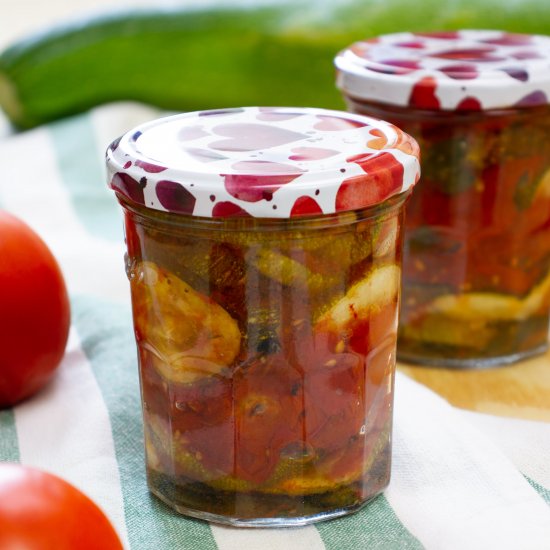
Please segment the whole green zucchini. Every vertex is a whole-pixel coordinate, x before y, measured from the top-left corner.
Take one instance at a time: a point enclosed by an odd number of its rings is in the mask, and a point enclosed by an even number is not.
[[[0,54],[0,104],[14,125],[26,128],[85,110],[101,103],[118,100],[137,100],[172,110],[187,110],[249,105],[277,105],[342,107],[343,103],[334,87],[333,56],[353,40],[386,32],[454,29],[459,28],[492,28],[520,32],[550,34],[550,2],[546,0],[383,0],[275,0],[258,3],[226,1],[204,7],[157,8],[104,13],[88,19],[67,22],[20,40]]]

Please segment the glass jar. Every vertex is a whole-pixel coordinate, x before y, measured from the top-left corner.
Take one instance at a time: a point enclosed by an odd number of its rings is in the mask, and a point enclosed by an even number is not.
[[[497,31],[461,31],[456,32],[386,35],[352,45],[337,57],[338,81],[351,111],[387,119],[417,138],[422,152],[423,179],[407,206],[403,266],[403,292],[397,356],[402,361],[455,367],[480,367],[513,362],[547,350],[550,304],[550,37],[510,34]]]
[[[154,121],[129,132],[107,150],[109,182],[124,210],[128,268],[140,370],[148,484],[153,493],[182,514],[233,525],[270,526],[299,525],[352,512],[384,489],[389,482],[393,387],[401,262],[402,205],[418,178],[418,148],[414,141],[392,125],[356,115],[312,109],[250,108],[185,114]]]

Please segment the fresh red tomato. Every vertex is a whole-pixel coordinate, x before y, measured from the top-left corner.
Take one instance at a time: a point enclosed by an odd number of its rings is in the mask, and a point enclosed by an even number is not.
[[[0,465],[0,548],[8,550],[14,549],[37,550],[122,550],[122,545],[112,525],[95,503],[69,483],[54,475],[21,465],[4,463]]]
[[[70,323],[70,307],[64,280],[58,264],[47,246],[35,232],[22,221],[4,211],[0,212],[0,408],[13,405],[36,392],[49,380],[64,354]]]

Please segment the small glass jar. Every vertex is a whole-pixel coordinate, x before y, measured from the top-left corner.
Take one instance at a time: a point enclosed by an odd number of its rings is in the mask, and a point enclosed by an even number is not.
[[[548,349],[550,292],[550,37],[513,34],[496,31],[460,31],[436,33],[403,33],[386,35],[354,44],[337,56],[338,81],[351,111],[389,120],[416,138],[422,151],[423,179],[407,206],[403,266],[403,292],[398,345],[398,360],[453,367],[479,367],[511,363]]]
[[[140,370],[148,483],[152,493],[183,514],[222,523],[251,526],[300,525],[353,512],[384,489],[389,482],[394,367],[401,264],[401,232],[403,205],[419,175],[417,143],[390,124],[356,115],[313,109],[250,108],[192,113],[157,120],[132,130],[107,149],[109,182],[124,210],[128,273]]]

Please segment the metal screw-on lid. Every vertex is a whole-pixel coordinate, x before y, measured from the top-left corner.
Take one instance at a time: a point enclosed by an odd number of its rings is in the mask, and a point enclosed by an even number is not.
[[[129,200],[152,209],[205,217],[250,216],[266,218],[285,218],[299,216],[328,214],[371,206],[410,189],[419,178],[418,144],[412,138],[391,124],[372,118],[335,111],[301,108],[250,108],[188,113],[156,120],[137,127],[109,146],[106,154],[110,187]]]
[[[334,61],[338,70],[337,84],[347,96],[355,99],[418,109],[470,111],[542,105],[550,103],[550,36],[515,34],[491,30],[464,30],[438,33],[400,33],[384,35],[355,43],[340,53]]]

